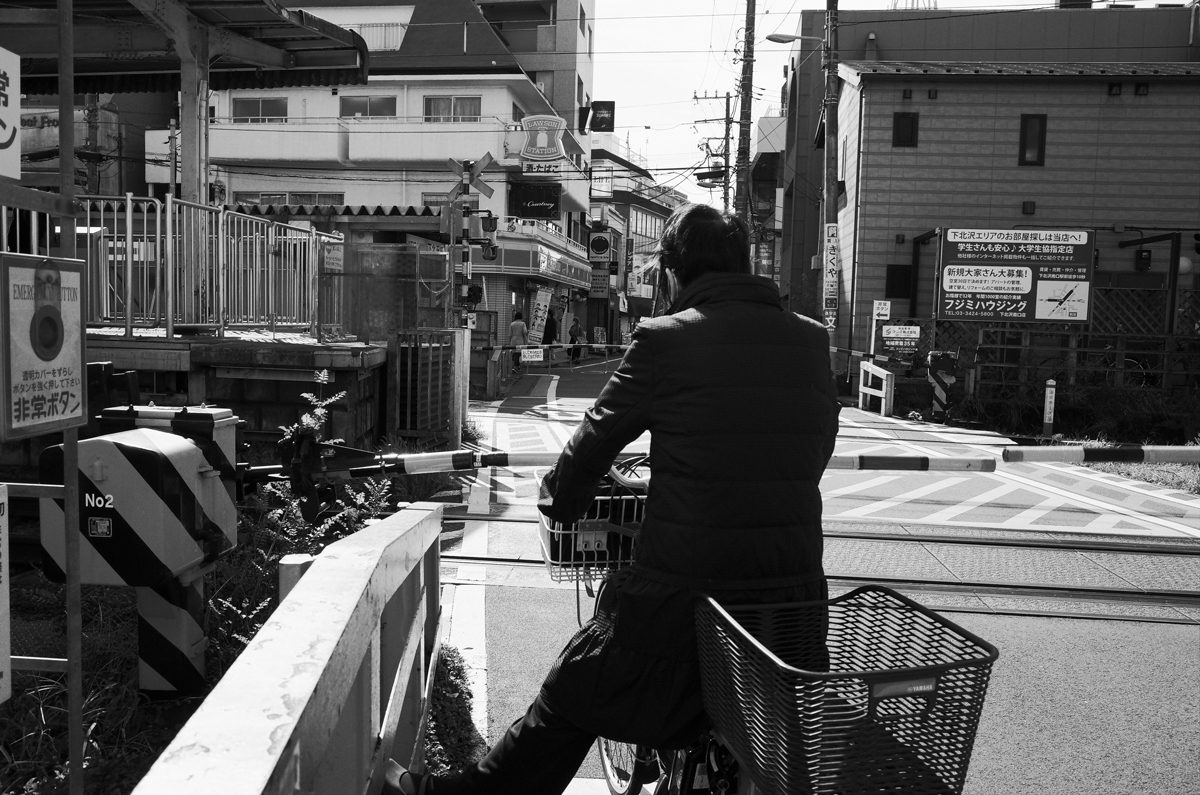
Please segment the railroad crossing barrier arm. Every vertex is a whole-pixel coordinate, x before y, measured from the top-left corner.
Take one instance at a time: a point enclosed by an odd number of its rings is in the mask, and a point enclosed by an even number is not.
[[[1200,464],[1200,446],[1127,446],[1105,447],[1055,446],[1006,447],[1003,452],[1003,458],[1006,463],[1027,462],[1090,463],[1108,462],[1115,463],[1169,463]]]

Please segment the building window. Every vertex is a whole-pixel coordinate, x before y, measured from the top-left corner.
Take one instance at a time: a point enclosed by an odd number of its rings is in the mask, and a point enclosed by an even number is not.
[[[579,23],[580,33],[582,34],[586,32],[586,12],[581,2],[579,10]]]
[[[522,121],[526,114],[515,102],[512,107],[512,121],[515,123]]]
[[[1043,114],[1021,114],[1019,150],[1019,165],[1043,166],[1045,157],[1046,127],[1047,116]]]
[[[885,299],[912,299],[912,287],[911,283],[912,269],[911,263],[895,263],[886,265]]]
[[[919,113],[913,112],[894,112],[893,117],[893,147],[918,147],[918,131]]]
[[[428,207],[445,207],[448,203],[446,193],[421,193],[421,204]],[[479,205],[479,195],[473,193],[456,198],[455,201],[460,203],[465,199],[470,204],[472,208],[478,209]]]
[[[288,114],[288,102],[287,97],[281,98],[236,98],[232,100],[232,122],[237,123],[253,123],[282,122],[287,120]]]
[[[589,26],[587,33],[587,41],[588,49],[587,51],[589,56],[593,56],[593,32],[591,27]]]
[[[577,105],[580,107],[584,107],[584,85],[581,77],[577,77]]]
[[[397,101],[396,96],[339,96],[339,116],[343,118],[361,117],[396,117]]]
[[[243,205],[312,205],[316,204],[325,205],[345,205],[344,193],[310,193],[236,192],[233,195],[233,203]]]
[[[428,123],[457,122],[479,122],[481,115],[481,96],[425,96],[424,101],[424,120]]]

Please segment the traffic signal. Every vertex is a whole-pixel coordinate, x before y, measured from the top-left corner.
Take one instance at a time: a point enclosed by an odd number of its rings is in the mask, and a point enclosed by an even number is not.
[[[498,255],[498,246],[495,239],[495,235],[497,228],[497,217],[489,215],[482,218],[482,228],[487,240],[481,244],[482,256],[484,260],[493,261],[497,259]]]

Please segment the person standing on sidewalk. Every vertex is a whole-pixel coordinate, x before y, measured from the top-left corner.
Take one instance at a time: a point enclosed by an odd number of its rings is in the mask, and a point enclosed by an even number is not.
[[[578,317],[575,317],[569,331],[569,340],[572,345],[570,352],[571,365],[578,365],[582,352],[582,344],[585,340],[585,333]]]
[[[555,311],[552,307],[548,312],[546,317],[543,338],[543,343],[547,345],[552,345],[557,341],[558,325],[555,316]],[[546,348],[546,354],[548,366],[552,367],[554,350],[551,348]]]
[[[598,597],[595,616],[568,642],[528,710],[480,761],[457,775],[437,777],[412,774],[390,759],[385,776],[388,795],[485,795],[517,793],[552,795],[565,791],[598,736],[665,750],[685,748],[709,727],[702,703],[694,608],[705,593],[728,605],[826,600],[819,483],[834,448],[840,408],[831,373],[827,333],[823,325],[785,310],[774,282],[751,274],[748,227],[740,218],[705,205],[683,205],[667,219],[658,254],[668,314],[639,323],[623,359],[541,485],[538,509],[555,522],[576,522],[590,506],[602,478],[624,447],[649,430],[652,480],[633,566],[610,575]],[[829,664],[817,652],[804,665],[813,671]]]
[[[514,313],[513,320],[510,324],[510,331],[508,344],[511,346],[522,346],[527,344],[528,334],[528,328],[523,319],[523,314],[519,311]],[[519,368],[521,361],[521,352],[517,350],[513,352],[513,370]]]

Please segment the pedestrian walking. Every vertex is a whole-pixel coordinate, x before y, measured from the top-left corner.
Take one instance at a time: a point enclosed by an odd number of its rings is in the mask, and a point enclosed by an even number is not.
[[[582,350],[582,343],[585,337],[585,332],[579,321],[578,317],[575,317],[569,331],[569,339],[572,345],[570,352],[571,365],[577,365],[580,359]]]
[[[543,338],[543,343],[547,345],[553,345],[557,340],[558,324],[555,318],[555,310],[551,309],[547,314],[545,322]],[[546,353],[548,366],[553,367],[553,348],[547,348]]]
[[[510,324],[509,340],[508,344],[514,346],[522,346],[527,344],[528,336],[528,327],[523,319],[523,314],[519,311],[514,313],[513,320]],[[514,370],[520,367],[521,359],[521,352],[518,350],[513,352],[513,366]]]

